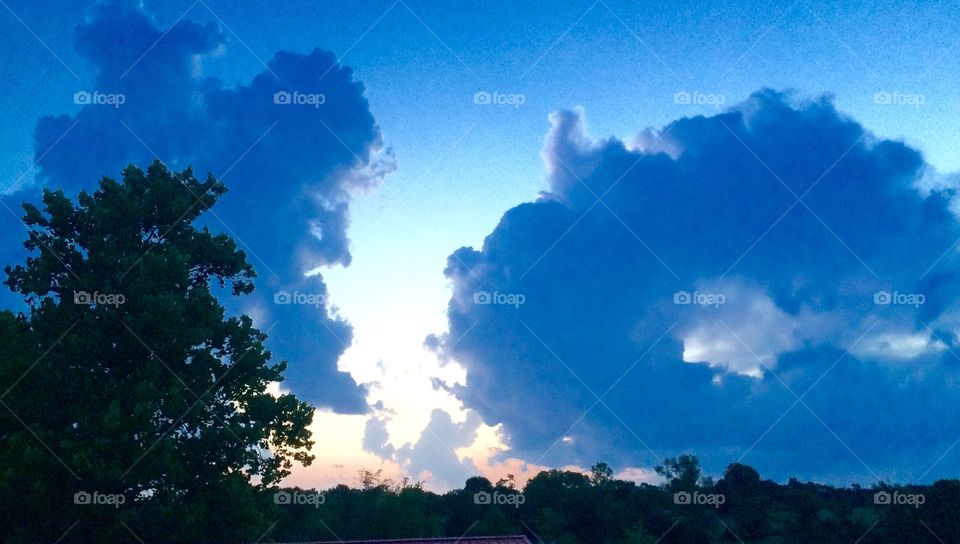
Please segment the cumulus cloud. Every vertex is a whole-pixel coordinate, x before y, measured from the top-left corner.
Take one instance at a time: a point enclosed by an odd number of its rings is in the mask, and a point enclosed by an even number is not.
[[[455,423],[448,412],[435,408],[431,413],[429,421],[416,442],[405,444],[399,448],[394,448],[388,441],[388,434],[385,420],[373,417],[368,420],[363,439],[364,450],[399,464],[405,472],[418,481],[428,481],[432,488],[451,489],[460,485],[469,477],[476,475],[478,469],[469,458],[461,458],[459,451],[474,444],[481,425],[480,417],[475,412],[468,412],[465,421]]]
[[[264,320],[258,324],[270,332],[273,355],[290,361],[287,386],[310,402],[347,413],[366,412],[365,389],[337,368],[337,359],[352,341],[352,327],[327,304],[327,289],[321,274],[304,275],[320,266],[349,265],[351,258],[347,233],[351,196],[376,185],[392,167],[360,84],[332,53],[318,49],[307,54],[279,51],[251,81],[231,87],[202,73],[203,61],[215,55],[235,54],[219,27],[182,20],[169,29],[157,28],[144,13],[122,4],[100,5],[76,31],[76,48],[91,64],[96,75],[90,88],[79,88],[81,108],[74,114],[41,118],[35,127],[35,155],[40,165],[36,185],[4,199],[6,203],[32,199],[41,187],[62,188],[69,192],[93,188],[101,176],[117,176],[125,164],[147,165],[156,157],[176,171],[191,165],[199,177],[212,172],[227,184],[229,192],[206,219],[212,228],[235,236],[260,274],[257,296],[232,309],[255,308]],[[124,97],[121,105],[97,103],[96,95]],[[18,245],[23,232],[3,236],[4,247]],[[276,292],[288,292],[287,304],[273,304]],[[15,227],[15,220],[7,214],[3,221]]]
[[[389,442],[389,434],[386,425],[386,420],[374,417],[370,417],[367,421],[363,438],[363,449],[384,458],[389,458],[393,456],[395,449]]]
[[[733,282],[716,282],[692,292],[679,291],[675,302],[691,304],[689,315],[680,329],[683,346],[683,361],[691,363],[703,362],[733,372],[756,377],[762,376],[763,368],[774,367],[779,356],[798,347],[802,340],[801,333],[811,334],[817,332],[812,325],[815,319],[806,319],[802,316],[793,316],[778,307],[771,297],[760,288],[746,289]]]
[[[489,425],[501,424],[514,456],[587,466],[601,457],[620,466],[649,467],[664,456],[693,450],[713,472],[740,458],[772,477],[828,478],[835,481],[932,478],[960,469],[958,455],[940,457],[960,435],[960,360],[953,355],[957,327],[957,257],[953,247],[960,230],[951,209],[952,184],[930,182],[930,170],[920,153],[900,142],[880,139],[835,109],[829,98],[803,101],[784,93],[762,90],[738,106],[714,116],[680,119],[658,130],[646,129],[632,142],[590,137],[582,110],[554,113],[543,153],[551,188],[536,201],[509,209],[480,249],[464,247],[451,254],[445,272],[454,287],[448,310],[449,332],[432,340],[444,360],[457,360],[467,371],[466,383],[447,386]],[[524,295],[522,306],[474,299],[477,292]]]

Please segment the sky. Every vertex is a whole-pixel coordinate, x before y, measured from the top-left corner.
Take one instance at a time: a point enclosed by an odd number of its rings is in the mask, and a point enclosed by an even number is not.
[[[652,482],[652,467],[665,457],[692,451],[714,475],[735,460],[753,465],[765,476],[833,482],[932,481],[960,469],[956,276],[957,204],[952,198],[960,162],[951,135],[960,124],[958,6],[947,2],[670,2],[638,4],[603,0],[549,4],[534,2],[221,2],[213,0],[119,3],[3,0],[0,12],[0,102],[7,116],[0,138],[0,191],[11,210],[42,188],[86,189],[131,162],[146,166],[152,159],[221,176],[231,191],[208,224],[239,239],[260,274],[257,293],[228,307],[251,315],[268,335],[274,353],[291,361],[287,381],[278,386],[315,404],[316,463],[290,476],[299,485],[354,483],[360,467],[425,481],[432,490],[457,487],[472,474],[527,477],[544,467],[582,468],[606,459],[622,477]],[[6,261],[20,259],[21,225],[1,208],[0,253]]]

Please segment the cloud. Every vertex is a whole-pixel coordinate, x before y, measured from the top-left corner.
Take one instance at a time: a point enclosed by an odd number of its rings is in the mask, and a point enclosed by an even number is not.
[[[960,456],[943,455],[960,435],[960,360],[952,353],[958,327],[956,242],[960,229],[951,211],[953,184],[930,182],[931,170],[919,152],[899,142],[879,139],[836,110],[829,99],[801,100],[782,92],[760,91],[735,108],[711,117],[682,118],[658,130],[646,129],[629,145],[615,138],[596,140],[588,134],[583,110],[554,113],[543,153],[551,189],[535,201],[508,210],[480,249],[464,247],[451,254],[445,273],[454,287],[448,310],[449,331],[431,340],[443,360],[455,360],[467,370],[466,383],[446,385],[488,425],[502,424],[511,454],[537,463],[589,465],[600,458],[620,466],[650,467],[664,456],[693,450],[714,473],[741,457],[768,476],[868,481],[879,478],[928,479],[960,470]],[[521,306],[474,299],[477,292],[524,297]]]
[[[475,413],[469,411],[464,422],[454,422],[448,412],[435,408],[430,415],[430,419],[416,443],[408,443],[396,449],[387,442],[389,438],[385,420],[376,418],[369,419],[366,425],[363,441],[364,450],[399,464],[407,474],[419,481],[428,481],[432,488],[448,490],[461,485],[468,478],[477,474],[477,468],[470,459],[461,458],[458,450],[474,445],[481,423],[479,416]]]
[[[325,303],[328,293],[321,274],[303,275],[319,266],[349,265],[349,207],[352,196],[373,187],[392,169],[391,156],[383,151],[379,131],[364,96],[364,89],[347,67],[338,64],[334,54],[318,49],[306,54],[280,51],[249,82],[230,87],[202,72],[203,61],[230,50],[219,27],[182,20],[169,29],[157,28],[144,13],[121,4],[96,6],[90,18],[76,29],[76,48],[93,66],[96,76],[90,88],[76,89],[81,107],[75,114],[45,117],[37,122],[34,137],[39,169],[37,185],[4,200],[10,202],[34,198],[40,187],[62,188],[70,192],[93,188],[102,176],[116,176],[128,162],[145,166],[157,156],[172,170],[192,166],[199,177],[212,172],[227,184],[229,192],[206,219],[210,227],[235,236],[260,274],[256,296],[232,306],[231,310],[256,309],[263,318],[259,325],[271,335],[268,345],[277,357],[290,360],[286,386],[311,403],[349,413],[366,412],[365,389],[336,367],[338,358],[352,341],[352,327]],[[274,293],[289,293],[288,304],[274,304]],[[5,248],[14,242],[4,235]]]
[[[393,456],[395,449],[389,442],[389,434],[386,425],[386,421],[375,417],[371,417],[367,421],[363,438],[363,449],[367,451],[375,454],[382,458],[389,458]]]
[[[704,362],[727,371],[757,377],[762,376],[763,368],[774,367],[779,356],[795,349],[801,345],[800,331],[810,333],[814,323],[806,316],[793,316],[778,307],[759,285],[748,290],[732,282],[718,282],[687,294],[681,293],[680,297],[687,296],[691,305],[687,323],[680,327],[683,349],[683,361],[690,363]]]
[[[648,469],[632,467],[628,467],[614,475],[615,479],[630,481],[640,484],[644,483],[649,484],[657,484],[662,483],[663,479],[655,471]]]

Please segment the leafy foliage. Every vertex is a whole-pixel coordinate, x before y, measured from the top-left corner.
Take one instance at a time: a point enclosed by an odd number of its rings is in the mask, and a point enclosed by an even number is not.
[[[309,463],[311,408],[291,395],[274,396],[267,392],[268,383],[282,381],[285,362],[271,363],[264,336],[246,316],[227,317],[215,293],[219,289],[237,296],[253,291],[254,270],[231,238],[194,225],[227,189],[214,177],[199,182],[189,169],[173,175],[157,161],[145,172],[130,165],[119,182],[105,177],[94,194],[80,193],[75,203],[62,192],[43,192],[42,207],[24,204],[30,255],[25,264],[6,267],[7,285],[30,305],[26,313],[0,312],[0,401],[0,453],[5,461],[0,477],[0,500],[5,507],[0,529],[8,542],[77,539],[102,541],[130,539],[131,532],[164,536],[164,540],[199,542],[260,535],[267,525],[255,487],[269,487],[288,474],[293,462]],[[123,503],[122,509],[85,504],[74,493],[107,495]]]
[[[732,543],[817,543],[956,542],[960,536],[960,519],[956,507],[960,500],[960,480],[939,481],[930,486],[893,487],[882,483],[873,489],[841,488],[793,480],[783,485],[762,478],[751,466],[733,463],[716,483],[700,476],[698,459],[690,455],[663,460],[663,468],[672,476],[659,485],[596,477],[607,473],[605,464],[597,463],[588,474],[554,469],[537,474],[521,490],[477,476],[467,480],[462,488],[440,495],[423,490],[419,484],[364,485],[360,490],[339,486],[324,493],[326,501],[317,508],[285,507],[270,537],[278,541],[336,540],[526,534],[532,542],[574,544]],[[525,498],[521,505],[477,503],[475,495],[483,492],[522,493]],[[876,504],[875,493],[921,494],[926,498],[920,507],[903,504]],[[684,492],[706,495],[722,494],[725,500],[717,505],[678,502],[675,493]],[[363,472],[361,480],[375,473]]]

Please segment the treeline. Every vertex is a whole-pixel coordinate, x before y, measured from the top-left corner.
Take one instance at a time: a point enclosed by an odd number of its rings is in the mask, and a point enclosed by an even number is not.
[[[420,484],[384,482],[378,474],[365,472],[359,489],[341,486],[322,492],[288,489],[273,497],[278,521],[266,541],[290,541],[525,534],[535,543],[579,544],[729,543],[923,543],[960,542],[960,480],[941,480],[929,486],[880,486],[841,488],[791,479],[786,485],[763,479],[752,467],[732,463],[718,481],[702,477],[696,457],[684,456],[668,460],[657,469],[666,482],[661,485],[640,484],[614,479],[610,468],[599,462],[589,474],[555,470],[540,473],[518,489],[510,479],[492,483],[478,476],[466,481],[464,487],[441,495],[424,490]]]

